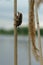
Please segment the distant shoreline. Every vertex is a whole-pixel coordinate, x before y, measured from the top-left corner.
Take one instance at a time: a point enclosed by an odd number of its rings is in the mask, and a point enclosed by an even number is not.
[[[19,27],[21,28],[17,28],[17,31],[18,35],[28,35],[28,28],[26,27]],[[14,30],[13,29],[9,30],[0,29],[0,35],[14,35]],[[43,36],[43,28],[41,28],[40,31],[41,36]],[[37,33],[37,29],[36,31],[36,35],[39,35]]]

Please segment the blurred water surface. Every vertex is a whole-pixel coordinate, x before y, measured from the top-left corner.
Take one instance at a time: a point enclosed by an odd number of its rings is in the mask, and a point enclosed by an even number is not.
[[[14,65],[14,36],[6,36],[6,35],[0,35],[0,65]],[[19,51],[17,53],[18,53],[18,65],[28,65],[28,61],[30,61],[28,60],[28,36],[18,36],[18,44],[17,45],[18,45],[17,50]],[[39,62],[36,62],[36,61],[31,51],[31,63],[32,65],[40,65]],[[41,37],[42,46],[43,46],[43,37]],[[36,36],[36,42],[38,44],[38,40]],[[43,48],[42,48],[43,49]],[[32,50],[31,50],[32,51]]]

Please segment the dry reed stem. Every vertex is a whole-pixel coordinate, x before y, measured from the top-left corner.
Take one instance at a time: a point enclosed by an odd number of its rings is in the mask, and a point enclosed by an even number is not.
[[[30,6],[29,17],[29,30],[32,43],[33,48],[32,46],[34,57],[35,55],[36,61],[39,57],[39,56],[37,52],[38,52],[38,49],[36,48],[35,41],[35,33],[36,35],[35,31],[36,33],[35,27],[34,14],[34,0],[31,0]]]

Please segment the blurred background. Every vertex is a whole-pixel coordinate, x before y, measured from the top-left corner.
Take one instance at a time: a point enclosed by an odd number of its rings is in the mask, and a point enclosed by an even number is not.
[[[14,0],[0,0],[0,65],[14,65]],[[18,65],[28,65],[28,8],[29,8],[28,4],[28,0],[17,0],[17,11],[21,12],[23,15],[23,21],[21,25],[21,27],[20,25],[17,29],[18,35],[18,48],[17,46],[18,54]],[[39,17],[40,29],[41,39],[42,45],[43,47],[43,4],[41,4],[39,10],[38,9],[39,13]],[[31,64],[34,65],[40,65],[38,61],[37,63],[32,53],[32,49],[31,52]],[[37,25],[36,28],[36,44],[38,45],[37,31]],[[36,23],[35,22],[35,24],[36,24]],[[42,47],[42,49],[43,49],[43,48]],[[43,52],[43,51],[42,50],[42,52]]]

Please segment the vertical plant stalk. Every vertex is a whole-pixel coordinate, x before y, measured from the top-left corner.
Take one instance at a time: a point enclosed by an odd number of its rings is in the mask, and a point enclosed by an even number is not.
[[[31,42],[30,38],[29,27],[29,23],[30,19],[29,21],[30,15],[29,17],[30,9],[30,4],[31,0],[28,0],[28,56],[29,60],[27,61],[29,61],[29,65],[31,65],[31,44],[30,40]]]
[[[41,47],[40,27],[39,27],[39,19],[38,19],[38,8],[36,4],[36,21],[37,21],[37,31],[38,31],[39,54],[40,54],[39,60],[40,60],[40,65],[43,65],[43,57],[42,57],[42,47]],[[36,3],[37,4],[37,3]]]
[[[35,31],[36,33],[35,27],[34,14],[34,0],[30,0],[30,4],[29,11],[29,32],[32,43],[32,45],[33,53],[36,59],[38,59],[38,57],[39,57],[37,53],[38,49],[36,48],[35,41]]]
[[[15,16],[17,13],[17,0],[14,0],[14,65],[17,65],[17,30],[15,18],[17,16]]]

